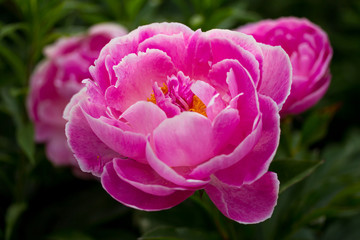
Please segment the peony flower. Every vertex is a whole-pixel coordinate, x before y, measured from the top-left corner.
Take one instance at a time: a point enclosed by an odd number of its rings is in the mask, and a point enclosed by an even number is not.
[[[184,25],[175,23],[156,23],[140,27],[125,36],[113,39],[101,51],[99,57],[90,68],[92,78],[86,81],[86,87],[73,97],[64,112],[64,118],[68,120],[66,131],[68,142],[82,170],[100,177],[103,187],[113,198],[127,206],[142,210],[153,211],[171,208],[192,195],[196,190],[205,189],[210,198],[225,216],[242,223],[257,223],[270,217],[276,204],[279,184],[276,174],[267,170],[277,148],[279,139],[279,109],[289,93],[291,82],[291,66],[289,58],[282,48],[257,43],[251,36],[230,30],[193,31]]]
[[[332,50],[326,33],[316,25],[305,19],[301,19],[293,17],[287,17],[274,20],[265,20],[255,23],[249,24],[239,28],[238,31],[251,35],[259,42],[275,46],[280,46],[286,51],[290,58],[293,69],[293,79],[291,88],[291,92],[281,111],[281,115],[290,114],[297,114],[302,112],[313,106],[322,98],[329,86],[331,77],[329,69],[330,61],[332,57]]]
[[[37,66],[31,77],[30,84],[30,88],[27,103],[28,114],[34,123],[35,129],[35,141],[46,143],[46,154],[53,164],[59,166],[69,165],[73,166],[77,166],[77,162],[68,146],[64,131],[66,121],[62,117],[65,106],[70,101],[71,97],[83,87],[81,81],[90,76],[88,69],[98,56],[102,47],[113,38],[127,33],[121,26],[114,24],[98,24],[89,29],[88,33],[77,36],[62,38],[52,45],[45,48],[44,54],[46,59]]]

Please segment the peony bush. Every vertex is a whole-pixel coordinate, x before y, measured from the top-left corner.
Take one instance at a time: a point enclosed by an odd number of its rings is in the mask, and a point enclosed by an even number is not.
[[[98,56],[103,46],[109,42],[112,38],[126,34],[126,30],[120,25],[106,23],[108,24],[99,24],[90,28],[87,33],[77,36],[62,38],[52,45],[49,46],[44,49],[45,60],[38,65],[31,77],[30,86],[27,102],[28,113],[35,126],[35,141],[46,143],[46,153],[49,160],[56,166],[78,166],[73,154],[68,146],[64,131],[66,121],[62,118],[65,107],[73,95],[83,87],[81,81],[86,78],[90,77],[89,71],[89,67]]]
[[[280,46],[286,51],[290,58],[293,70],[293,79],[291,89],[291,93],[285,103],[281,111],[282,115],[301,113],[314,105],[322,98],[329,86],[331,77],[329,67],[332,56],[332,49],[327,34],[318,26],[306,19],[302,19],[293,17],[285,17],[275,20],[264,20],[256,23],[252,23],[239,28],[238,31],[251,35],[259,42],[275,46]]]
[[[85,82],[86,86],[73,96],[64,113],[68,142],[82,171],[90,173],[101,178],[102,187],[116,200],[129,207],[149,211],[168,209],[178,204],[200,189],[204,189],[212,201],[225,216],[241,223],[257,223],[269,218],[276,204],[279,186],[277,175],[267,170],[279,144],[279,112],[290,92],[292,71],[290,59],[282,48],[259,43],[251,36],[230,30],[193,31],[184,25],[176,23],[155,23],[140,27],[124,36],[113,39],[102,49],[94,65],[90,67],[91,76]]]

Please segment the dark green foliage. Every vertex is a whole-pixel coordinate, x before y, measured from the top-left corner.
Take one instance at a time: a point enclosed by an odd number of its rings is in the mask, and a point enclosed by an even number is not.
[[[284,239],[305,240],[360,239],[360,127],[359,101],[360,81],[360,2],[355,0],[334,1],[306,0],[275,1],[253,0],[236,1],[226,0],[102,0],[0,0],[0,239],[10,240],[21,239],[80,240],[105,239],[167,239],[208,239]],[[255,225],[241,225],[225,218],[212,204],[204,193],[200,192],[173,209],[153,213],[136,211],[125,207],[107,195],[97,180],[81,180],[73,176],[71,170],[54,168],[47,160],[42,145],[35,145],[33,138],[33,127],[26,114],[25,101],[28,89],[29,78],[36,65],[42,58],[42,48],[64,35],[75,34],[98,22],[109,21],[120,23],[130,30],[144,24],[161,21],[176,21],[184,23],[194,29],[200,28],[204,31],[214,28],[235,28],[243,24],[265,18],[276,18],[291,15],[308,18],[323,28],[329,35],[334,51],[334,55],[331,67],[332,83],[326,96],[312,109],[303,114],[286,118],[282,123],[282,134],[279,150],[270,169],[278,173],[281,184],[281,193],[273,217],[263,223]]]

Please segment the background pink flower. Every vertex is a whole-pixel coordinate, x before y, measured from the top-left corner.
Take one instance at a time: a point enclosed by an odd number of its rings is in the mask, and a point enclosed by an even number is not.
[[[36,68],[31,77],[30,86],[27,102],[27,106],[29,117],[33,120],[35,128],[35,138],[37,142],[42,142],[46,143],[46,154],[53,164],[60,166],[68,165],[77,166],[77,163],[68,147],[64,131],[65,125],[65,121],[62,117],[64,109],[71,97],[83,87],[81,81],[90,76],[88,69],[98,56],[103,46],[109,42],[112,38],[126,34],[126,30],[121,26],[114,24],[101,24],[91,27],[86,34],[70,37],[65,37],[60,39],[55,43],[45,48],[44,52],[45,58]]]
[[[322,98],[329,86],[331,77],[329,69],[330,61],[332,57],[332,50],[326,33],[319,27],[306,19],[301,19],[293,17],[286,17],[275,20],[264,20],[256,23],[252,23],[239,28],[238,31],[251,35],[259,42],[275,46],[281,46],[289,55],[293,69],[293,80],[290,94],[282,109],[281,114],[295,114],[300,113],[311,107],[315,104]]]
[[[276,203],[279,183],[275,173],[268,172],[268,168],[277,148],[279,139],[279,110],[289,94],[291,82],[291,66],[289,58],[282,48],[257,43],[251,36],[230,30],[193,31],[184,25],[175,23],[161,23],[140,27],[125,36],[114,39],[104,47],[94,65],[90,69],[92,78],[86,82],[86,87],[73,97],[64,112],[64,118],[68,120],[66,131],[68,142],[82,170],[100,177],[103,187],[113,198],[130,207],[150,211],[165,209],[173,207],[200,189],[205,189],[210,198],[223,214],[236,221],[244,223],[257,223],[270,217]]]

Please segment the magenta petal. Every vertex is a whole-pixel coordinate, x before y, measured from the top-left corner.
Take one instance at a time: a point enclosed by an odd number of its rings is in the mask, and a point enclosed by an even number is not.
[[[142,210],[151,211],[156,211],[170,208],[180,203],[193,194],[193,191],[182,191],[180,190],[166,196],[157,196],[144,192],[124,181],[118,176],[111,161],[105,167],[103,173],[101,177],[101,182],[104,189],[115,199],[125,205],[134,208]]]
[[[252,150],[243,158],[234,165],[228,168],[219,171],[215,174],[218,179],[223,182],[230,185],[240,185],[243,183],[251,183],[268,171],[268,168],[276,152],[278,146],[280,134],[280,118],[277,109],[276,103],[271,98],[261,95],[259,97],[260,105],[260,109],[262,113],[262,124],[263,122],[260,138]]]
[[[207,177],[211,174],[222,169],[228,168],[236,163],[252,151],[252,149],[258,141],[260,137],[262,126],[262,122],[258,121],[255,125],[253,131],[240,142],[233,151],[229,154],[224,154],[218,155],[207,161],[199,165],[194,169],[192,171],[188,176],[197,179],[202,179]],[[241,115],[240,118],[241,120]]]
[[[89,111],[96,112],[98,106],[95,105],[88,102],[86,105],[82,104],[83,113],[92,130],[100,140],[110,148],[120,154],[120,155],[135,159],[139,161],[144,161],[145,157],[145,146],[146,144],[145,135],[138,133],[127,131],[129,129],[121,126],[124,124],[120,121],[113,122],[108,120],[104,117],[98,117]]]
[[[166,115],[163,110],[162,110],[156,105],[150,102],[139,101],[135,103],[135,104],[131,106],[120,116],[120,120],[124,118],[131,127],[134,132],[141,133],[146,135],[152,132],[163,120],[167,119]]]
[[[96,176],[100,176],[103,170],[104,165],[109,161],[119,155],[107,146],[95,135],[93,131],[87,123],[87,121],[79,105],[75,105],[72,109],[69,115],[69,121],[66,125],[65,131],[67,136],[69,145],[72,150],[77,161],[82,171],[86,172],[90,172]]]
[[[146,147],[146,154],[147,160],[150,166],[161,176],[165,179],[166,179],[180,186],[197,189],[199,189],[209,182],[209,179],[205,180],[192,179],[182,175],[174,170],[174,168],[169,167],[169,166],[158,158],[154,152],[154,151],[148,139],[148,141]]]
[[[291,101],[287,101],[285,102],[283,110],[280,112],[281,116],[285,115],[286,114],[298,114],[304,111],[318,102],[325,94],[330,84],[331,74],[327,75],[320,81],[319,82],[320,87],[300,100],[295,102]],[[290,100],[291,94],[288,99]],[[294,93],[294,97],[296,96]]]
[[[46,148],[46,154],[47,156],[55,166],[78,166],[78,165],[74,157],[72,152],[69,147],[66,140],[65,134],[64,132],[60,132],[55,135],[53,135],[52,138],[47,141]]]
[[[114,168],[117,174],[122,180],[143,191],[150,194],[160,196],[165,196],[169,195],[173,193],[177,190],[185,190],[187,189],[181,188],[173,183],[166,180],[156,173],[149,165],[140,163],[134,160],[130,159],[122,159],[118,158],[113,160],[114,162]]]
[[[171,59],[177,69],[183,69],[188,66],[184,63],[185,59],[186,51],[183,50],[186,48],[184,36],[182,32],[181,33],[170,35],[172,36],[164,35],[157,35],[147,39],[139,44],[138,51],[144,52],[148,49],[158,49],[166,53]]]
[[[200,31],[202,30],[197,30],[191,37],[188,44],[187,49],[187,56],[185,60],[186,64],[192,68],[190,69],[182,69],[185,75],[189,75],[192,79],[201,80],[206,80],[210,68],[213,61],[212,56],[212,51],[209,39],[207,38],[205,34]]]
[[[252,36],[245,34],[229,30],[219,29],[214,29],[207,32],[206,33],[207,36],[211,38],[221,38],[229,40],[234,44],[240,46],[244,49],[252,54],[256,58],[260,65],[261,67],[262,61],[262,53],[261,49],[258,44]],[[257,81],[259,79],[254,79],[254,81]],[[255,84],[256,86],[258,82],[255,82]]]
[[[181,166],[194,166],[204,161],[213,156],[213,136],[211,122],[205,117],[197,113],[191,112],[184,112],[179,115],[164,121],[154,130],[153,135],[154,147],[156,154],[161,161],[172,167]]]
[[[174,66],[169,56],[165,53],[159,50],[153,49],[149,49],[144,53],[139,51],[138,55],[134,54],[130,54],[123,58],[122,60],[114,69],[117,79],[116,85],[108,88],[105,94],[106,100],[109,106],[113,107],[120,111],[124,112],[129,107],[136,102],[142,100],[146,101],[151,95],[153,90],[152,87],[154,82],[156,82],[160,85],[166,81],[168,76],[176,73]]]
[[[238,110],[232,108],[229,108],[225,109],[217,115],[213,122],[214,142],[215,154],[219,153],[227,145],[229,141],[236,132],[235,131],[237,128],[240,122],[240,118]]]
[[[70,118],[70,113],[73,107],[77,105],[80,101],[88,97],[87,93],[86,92],[87,90],[85,86],[84,88],[80,90],[77,94],[73,95],[73,96],[70,101],[65,108],[63,114],[63,118],[68,121]]]
[[[237,60],[248,72],[253,80],[254,86],[258,83],[260,76],[260,70],[259,63],[254,55],[244,49],[239,45],[235,44],[229,40],[224,38],[220,39],[215,38],[211,41],[211,45],[213,53],[214,64],[219,62],[223,60],[232,59]]]
[[[240,223],[249,224],[261,222],[271,217],[274,207],[276,206],[279,188],[279,183],[276,173],[268,172],[261,177],[261,178],[249,185],[246,184],[237,186],[228,185],[213,177],[211,183],[207,185],[205,189],[210,198],[220,211],[227,217]]]
[[[209,84],[203,81],[195,81],[191,86],[191,91],[198,97],[199,97],[202,102],[207,106],[211,100],[217,93],[215,89]]]
[[[261,83],[259,87],[259,93],[271,97],[278,105],[280,109],[289,95],[292,81],[292,68],[290,60],[288,56],[284,50],[280,46],[274,47],[269,45],[261,44],[261,47],[264,55],[264,59],[262,69],[262,79]]]

